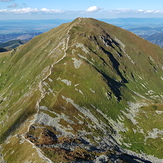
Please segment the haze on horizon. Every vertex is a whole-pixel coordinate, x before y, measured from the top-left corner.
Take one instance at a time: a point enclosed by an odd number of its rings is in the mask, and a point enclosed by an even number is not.
[[[117,0],[113,1],[109,0],[85,0],[81,1],[69,0],[70,1],[62,0],[58,1],[50,0],[38,0],[40,1],[32,0],[0,0],[0,20],[21,19],[73,19],[77,17],[82,17],[105,18],[118,18],[122,17],[127,18],[127,17],[148,18],[154,17],[159,18],[163,18],[163,1],[161,0],[139,0],[135,1],[125,0]]]

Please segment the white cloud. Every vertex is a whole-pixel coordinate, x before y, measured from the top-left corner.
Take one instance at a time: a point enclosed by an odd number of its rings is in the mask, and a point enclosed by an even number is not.
[[[12,13],[21,14],[25,14],[40,13],[64,13],[64,11],[55,9],[51,9],[43,8],[42,9],[32,8],[26,7],[28,8],[14,9],[11,10],[5,9],[0,10],[0,13]]]
[[[11,15],[15,14],[20,16],[23,15],[29,14],[42,15],[55,14],[60,14],[60,16],[69,18],[82,17],[90,17],[90,14],[93,14],[94,17],[99,18],[108,18],[127,17],[152,17],[150,16],[157,17],[163,17],[163,11],[150,10],[146,10],[138,9],[140,10],[124,9],[110,10],[106,10],[99,8],[96,6],[89,7],[86,11],[74,11],[70,10],[66,11],[57,9],[52,9],[44,8],[40,9],[36,8],[31,8],[27,7],[21,8],[20,4],[16,9],[16,5],[15,4],[15,8],[11,8],[3,9],[0,10],[0,14],[7,14]],[[96,12],[100,10],[103,10],[100,12]]]
[[[139,9],[138,12],[143,12],[145,10]]]
[[[63,13],[65,11],[55,9],[51,9],[44,8],[40,9],[40,12],[51,13]]]
[[[92,6],[90,7],[85,11],[88,12],[96,12],[100,10],[102,10],[98,7],[96,6]]]
[[[111,13],[114,14],[160,14],[158,13],[163,14],[163,12],[158,10],[157,11],[153,10],[145,10],[139,9],[139,10],[125,9],[118,9],[116,10],[112,10],[106,11]]]
[[[147,10],[143,12],[146,13],[153,13],[153,14],[157,13],[161,13],[158,9],[157,11],[151,10]]]

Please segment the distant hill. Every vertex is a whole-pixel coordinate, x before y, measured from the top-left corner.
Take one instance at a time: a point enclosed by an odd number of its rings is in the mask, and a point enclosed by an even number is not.
[[[141,36],[143,37],[147,40],[151,42],[160,46],[161,47],[163,47],[163,33],[157,33],[152,35],[146,36]]]
[[[27,42],[27,41],[16,40],[12,40],[4,43],[0,43],[0,52],[2,52],[6,51],[11,50]]]
[[[0,52],[6,52],[7,50],[8,49],[2,48],[0,48]]]

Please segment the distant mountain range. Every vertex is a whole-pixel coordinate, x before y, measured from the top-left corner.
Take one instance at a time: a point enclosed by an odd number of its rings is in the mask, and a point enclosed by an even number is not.
[[[63,23],[69,22],[73,20],[70,20],[55,19],[53,20],[25,20],[5,21],[0,21],[1,26],[0,31],[0,43],[9,42],[7,41],[16,40],[21,40],[28,41],[32,39],[32,38],[57,26]],[[151,42],[156,44],[162,47],[163,43],[162,40],[163,24],[163,19],[161,18],[119,18],[115,19],[101,19],[101,20],[111,24],[113,24],[120,27],[128,30],[146,39]],[[5,49],[1,49],[2,52]]]
[[[73,20],[67,20],[55,19],[53,20],[26,20],[0,21],[1,26],[0,33],[0,43],[9,42],[7,41],[16,40],[30,41],[32,38],[57,26],[63,23],[70,22]],[[162,47],[163,44],[162,41],[163,25],[163,19],[161,18],[118,18],[116,19],[101,19],[101,20],[111,24],[113,24],[120,27],[130,31]],[[5,49],[1,49],[2,52]]]
[[[146,36],[147,35],[143,36],[141,37],[143,37],[147,40],[151,42],[160,46],[161,47],[163,47],[163,33],[157,33],[152,35]]]
[[[163,162],[163,157],[162,153],[163,149],[163,75],[163,49],[128,31],[110,24],[90,18],[78,18],[69,23],[65,23],[47,32],[37,36],[25,44],[18,47],[8,52],[1,53],[0,58],[0,145],[0,162],[15,163],[62,163],[106,163],[111,162],[124,163],[128,162],[135,163],[159,163]]]

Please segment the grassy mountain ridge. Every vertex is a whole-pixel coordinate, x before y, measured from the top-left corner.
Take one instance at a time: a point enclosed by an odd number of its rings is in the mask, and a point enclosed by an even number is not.
[[[12,162],[34,161],[41,162],[45,162],[49,159],[55,162],[88,161],[92,161],[102,156],[109,160],[117,153],[116,148],[126,148],[138,153],[142,152],[162,159],[162,146],[158,145],[162,142],[162,126],[158,125],[161,121],[162,108],[163,72],[162,68],[163,64],[163,51],[160,47],[148,42],[132,33],[115,26],[89,18],[78,18],[72,22],[64,24],[36,37],[26,44],[21,46],[10,52],[4,53],[0,56],[0,115],[0,124],[2,148],[2,153],[5,161]],[[124,153],[120,152],[117,159],[122,160]],[[127,158],[133,160],[139,159],[128,155]],[[44,157],[37,151],[42,149]],[[2,143],[10,135],[11,137],[7,139],[7,143]],[[26,156],[26,149],[30,151],[28,156]],[[9,154],[9,149],[12,149],[12,154]],[[149,125],[150,120],[155,123]],[[31,151],[31,145],[35,147]],[[141,121],[145,116],[145,121]],[[24,145],[28,148],[23,149]]]

